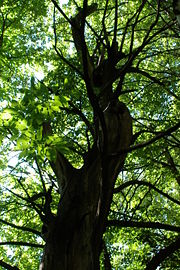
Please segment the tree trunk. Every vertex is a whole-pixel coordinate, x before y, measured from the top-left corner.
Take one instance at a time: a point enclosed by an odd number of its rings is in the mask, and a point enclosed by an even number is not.
[[[126,154],[120,154],[122,150],[127,149],[131,143],[132,135],[132,122],[131,117],[127,108],[122,102],[119,102],[117,92],[115,96],[112,90],[112,84],[116,77],[115,75],[116,71],[115,66],[117,62],[117,55],[110,52],[113,50],[108,51],[108,59],[104,59],[96,69],[91,61],[90,55],[85,42],[83,25],[84,25],[83,9],[81,9],[71,21],[72,33],[73,39],[81,62],[88,95],[95,117],[94,125],[96,134],[93,147],[88,152],[84,161],[84,166],[76,171],[62,154],[58,153],[55,162],[51,160],[50,164],[57,178],[61,194],[58,211],[56,217],[50,215],[50,218],[47,217],[45,239],[46,243],[40,270],[97,270],[100,268],[99,263],[99,258],[102,248],[102,239],[112,199],[114,186],[117,177],[124,164]],[[97,8],[97,4],[93,5],[87,7],[86,16],[90,16]],[[94,92],[94,88],[99,90],[97,97]],[[115,154],[119,151],[119,155]],[[98,82],[95,78],[98,77]]]
[[[46,245],[44,251],[43,261],[40,269],[52,270],[76,269],[80,270],[88,269],[86,270],[99,269],[94,267],[97,263],[100,251],[100,243],[98,254],[95,254],[94,244],[95,244],[94,232],[97,225],[98,217],[99,213],[98,212],[100,192],[101,164],[99,154],[94,152],[94,162],[87,161],[83,168],[75,172],[65,191],[62,199],[59,205],[58,213],[57,217],[52,220],[52,224],[48,226],[48,232],[46,238]]]
[[[74,270],[85,270],[83,269],[92,270],[99,270],[99,256],[101,252],[102,238],[105,228],[105,224],[110,204],[112,193],[113,183],[108,191],[105,186],[103,187],[104,191],[104,199],[102,195],[102,181],[103,181],[101,160],[100,155],[95,156],[94,154],[95,159],[92,164],[88,164],[88,167],[84,166],[81,170],[76,172],[69,187],[65,192],[64,196],[60,204],[57,217],[51,219],[46,238],[46,245],[44,251],[43,261],[40,269],[53,270]],[[109,172],[106,171],[109,175],[111,179],[115,179],[115,172],[113,176],[113,171],[115,171],[115,162],[110,161],[108,170]]]
[[[115,151],[119,151],[129,147],[132,133],[131,128],[131,120],[130,115],[126,107],[123,103],[119,103],[120,109],[112,111],[110,106],[104,113],[107,135],[107,142],[106,152],[101,152],[96,145],[88,152],[82,168],[78,170],[72,169],[65,159],[60,158],[62,172],[66,172],[67,183],[60,200],[58,212],[56,217],[52,217],[48,223],[45,237],[46,245],[45,245],[43,258],[40,269],[47,270],[97,270],[99,269],[99,258],[102,248],[102,239],[112,198],[114,185],[116,179],[123,166],[126,154],[117,156],[111,154]],[[69,169],[65,170],[65,165]]]

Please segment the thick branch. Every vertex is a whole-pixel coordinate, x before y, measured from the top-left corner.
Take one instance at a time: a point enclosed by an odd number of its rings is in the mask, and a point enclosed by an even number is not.
[[[49,160],[49,162],[53,171],[57,178],[57,180],[60,192],[61,193],[65,187],[67,183],[71,177],[75,169],[67,159],[56,149],[56,159],[54,160]],[[53,132],[51,126],[49,122],[44,122],[43,125],[43,136],[45,137],[54,135],[53,134]]]
[[[61,51],[60,53],[57,47],[57,39],[56,24],[55,9],[56,8],[54,4],[53,22],[54,36],[55,40],[54,44],[54,48],[57,54],[60,58],[63,61],[69,66],[76,72],[81,75],[82,79],[83,78],[83,74],[69,61],[63,56],[62,52]],[[62,9],[59,6],[60,10]]]
[[[170,245],[165,248],[160,250],[151,260],[147,265],[145,269],[146,270],[153,270],[157,269],[158,266],[168,257],[173,253],[179,249],[180,249],[180,236],[176,241],[171,243]]]
[[[83,8],[78,12],[76,16],[71,19],[73,23],[72,28],[72,32],[73,38],[77,52],[80,56],[80,60],[83,67],[84,80],[86,85],[87,93],[90,103],[93,109],[95,115],[98,115],[101,125],[103,132],[103,134],[106,134],[106,126],[104,116],[102,111],[98,103],[97,97],[94,92],[93,89],[91,80],[92,70],[92,65],[88,49],[86,45],[85,36],[84,34],[85,30],[85,21],[86,17],[93,13],[97,8],[97,4],[93,4],[90,6],[87,5],[87,1],[83,1]]]
[[[75,169],[70,163],[61,153],[57,151],[56,161],[51,160],[50,163],[51,166],[57,178],[58,184],[60,191],[61,192],[62,192],[66,185],[69,180],[73,174],[73,172]]]
[[[108,220],[106,224],[109,227],[114,226],[119,228],[130,227],[142,228],[161,229],[169,231],[178,232],[179,234],[180,230],[180,227],[175,226],[167,224],[165,224],[157,222],[145,222],[141,221],[137,222],[138,221],[133,221],[115,220]]]
[[[106,30],[105,21],[107,10],[109,2],[109,0],[106,0],[106,4],[104,10],[103,18],[102,19],[102,24],[103,28],[104,36],[106,43],[107,49],[109,49],[109,44],[108,35]]]
[[[11,265],[1,260],[0,261],[0,266],[1,266],[8,270],[21,270],[19,268],[15,266],[11,266]]]
[[[3,43],[4,34],[5,30],[9,27],[7,25],[6,27],[7,14],[4,18],[4,14],[1,12],[3,22],[2,25],[1,29],[0,42],[0,49],[2,47]]]
[[[89,65],[88,61],[89,59],[89,55],[88,48],[87,48],[84,34],[85,28],[85,20],[88,6],[87,5],[87,1],[84,1],[82,14],[81,17],[81,24],[79,30],[80,40],[81,44],[82,62],[84,74],[84,78],[86,85],[88,96],[91,104],[95,112],[96,110],[97,112],[98,104],[96,101],[96,97],[93,91],[91,83]]]
[[[105,241],[103,241],[103,245],[104,255],[104,264],[105,270],[111,270],[112,269],[111,264],[109,253],[107,249],[107,247]]]

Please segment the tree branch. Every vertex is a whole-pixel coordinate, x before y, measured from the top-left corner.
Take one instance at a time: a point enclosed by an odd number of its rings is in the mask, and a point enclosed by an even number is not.
[[[11,266],[11,265],[1,260],[0,261],[0,266],[1,266],[8,270],[21,270],[19,268],[15,266]]]
[[[135,228],[133,227],[140,228],[146,228],[157,229],[161,229],[169,231],[171,231],[179,233],[180,231],[180,227],[175,226],[167,224],[165,224],[157,222],[147,222],[139,221],[141,222],[133,221],[115,220],[108,220],[106,224],[106,226],[110,227],[115,226],[113,227],[123,228],[130,227]]]
[[[44,248],[44,245],[41,244],[29,243],[21,241],[8,241],[4,242],[0,242],[0,246],[7,245],[23,246],[27,246],[37,248]]]
[[[129,181],[125,183],[114,189],[114,193],[118,193],[124,189],[125,188],[132,185],[136,185],[141,186],[141,185],[150,187],[151,188],[158,192],[158,193],[162,195],[168,199],[172,201],[172,202],[177,204],[180,205],[180,201],[177,200],[173,198],[169,195],[159,189],[152,184],[148,182],[135,180],[131,180],[133,181]]]
[[[63,108],[64,107],[60,108],[66,111],[66,112],[73,113],[79,115],[82,120],[86,125],[88,129],[91,133],[94,138],[94,131],[90,122],[89,121],[80,109],[79,109],[70,101],[69,100],[69,105],[73,108],[71,109],[65,107]]]
[[[129,54],[131,57],[133,49],[134,39],[135,28],[138,22],[139,17],[147,1],[145,0],[143,0],[142,3],[137,11],[133,17],[136,15],[136,17],[135,21],[132,25],[132,28],[131,39],[129,52],[130,52]]]
[[[147,265],[145,269],[146,270],[156,270],[159,265],[168,257],[173,253],[179,249],[180,249],[180,237],[178,238],[177,238],[175,242],[173,242],[165,248],[160,250],[151,260]]]
[[[180,122],[177,123],[177,124],[170,128],[164,131],[160,132],[158,132],[158,134],[151,139],[145,142],[140,143],[128,148],[129,149],[122,150],[119,152],[108,154],[111,156],[117,156],[122,154],[131,152],[138,149],[148,146],[160,139],[164,137],[169,135],[174,132],[180,128]]]
[[[58,4],[55,0],[51,0],[54,5],[57,9],[62,15],[70,25],[73,25],[73,23],[67,16]]]
[[[23,190],[27,196],[28,199],[27,199],[15,194],[17,196],[22,197],[20,198],[24,199],[32,205],[33,209],[37,212],[41,219],[42,219],[43,216],[37,205],[35,204],[33,200],[31,200],[31,198],[28,192],[24,186],[21,180],[22,180],[22,177],[21,176],[19,180],[18,181],[18,182]]]
[[[84,79],[84,76],[82,72],[76,67],[72,64],[71,63],[71,62],[67,60],[68,59],[64,57],[62,53],[60,53],[58,48],[55,46],[54,47],[54,48],[57,54],[61,60],[65,63],[73,70],[78,74]]]
[[[149,79],[155,83],[160,84],[158,85],[164,86],[164,85],[160,80],[155,77],[151,75],[147,72],[143,70],[138,69],[140,68],[134,67],[130,67],[127,71],[127,73],[132,73],[130,72],[135,73],[137,73],[142,75]]]
[[[176,178],[178,185],[180,185],[180,175],[178,170],[177,169],[173,159],[168,148],[166,148],[165,155],[169,164],[168,164],[171,169],[171,170],[174,174]]]
[[[23,226],[19,226],[9,222],[2,219],[0,219],[0,222],[11,227],[24,231],[29,232],[35,234],[39,236],[41,236],[41,232],[38,231],[34,229]]]
[[[150,42],[150,41],[162,32],[169,28],[171,24],[171,23],[168,24],[164,26],[158,30],[153,34],[150,37],[150,34],[153,29],[158,21],[159,17],[159,9],[160,7],[158,3],[158,7],[155,21],[152,23],[143,40],[141,45],[129,54],[129,58],[125,65],[120,69],[118,71],[116,75],[116,79],[120,76],[122,72],[126,72],[136,58]],[[127,24],[127,28],[129,26],[128,24],[131,19],[130,19]]]
[[[87,93],[89,100],[94,112],[94,114],[98,116],[100,121],[103,132],[103,134],[107,134],[106,130],[106,126],[104,116],[102,111],[100,108],[96,94],[94,93],[91,81],[91,75],[92,71],[91,70],[92,68],[91,61],[88,49],[86,45],[85,36],[84,34],[85,30],[85,21],[86,17],[93,13],[97,8],[97,4],[93,4],[89,6],[87,4],[87,0],[83,0],[83,9],[80,10],[71,20],[73,21],[72,30],[73,39],[78,53],[80,54],[80,60],[82,64],[83,68],[84,80],[86,85]],[[106,141],[105,137],[103,141]]]
[[[38,162],[36,155],[35,157],[35,161],[38,171],[41,181],[43,188],[43,190],[46,194],[46,188],[44,179],[42,174],[41,169]]]
[[[107,48],[109,51],[109,44],[108,35],[106,30],[105,19],[107,11],[109,0],[106,0],[106,4],[104,10],[103,18],[102,19],[102,24],[103,28],[104,36],[106,43]]]
[[[104,240],[103,239],[103,244],[102,242],[104,253],[104,264],[105,270],[111,270],[112,268],[110,258],[109,252],[108,252],[106,244]]]
[[[22,196],[14,192],[6,187],[7,192],[8,191],[12,194],[18,198],[19,198],[28,203],[31,205],[31,209],[35,210],[36,212],[40,217],[42,220],[42,216],[43,216],[37,205],[36,205],[29,195],[28,193],[27,198],[25,198]],[[19,184],[21,180],[19,180],[18,182]],[[21,186],[22,188],[22,183],[20,184]],[[24,191],[24,188],[23,189]]]
[[[119,1],[115,0],[115,17],[114,22],[115,20],[114,25],[114,36],[113,39],[115,43],[116,41],[117,35],[117,31],[118,17],[118,2]]]
[[[71,177],[72,176],[75,169],[64,155],[57,150],[55,146],[56,154],[56,158],[51,160],[50,158],[49,161],[49,162],[52,169],[57,179],[57,181],[60,193],[62,192],[66,185],[68,181]],[[52,132],[51,124],[48,122],[44,122],[43,125],[43,135],[44,137],[53,135],[53,130]]]

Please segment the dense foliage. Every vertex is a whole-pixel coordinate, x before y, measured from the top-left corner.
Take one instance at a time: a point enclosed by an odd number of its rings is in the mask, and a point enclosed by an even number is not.
[[[70,20],[77,12],[78,8],[83,6],[83,0],[56,1],[45,0],[17,1],[5,0],[0,3],[0,135],[0,192],[1,196],[0,209],[0,265],[6,269],[13,265],[20,269],[37,269],[41,259],[44,242],[41,235],[42,218],[46,205],[47,192],[52,192],[51,211],[56,214],[60,197],[57,181],[50,164],[56,157],[57,150],[65,156],[75,168],[81,168],[87,153],[94,143],[93,131],[94,115],[82,73],[82,64],[73,42]],[[125,70],[123,84],[119,99],[127,105],[133,120],[133,142],[129,149],[124,168],[117,178],[106,230],[104,237],[101,258],[101,269],[156,269],[149,266],[152,260],[156,258],[161,269],[178,269],[179,259],[178,249],[180,245],[178,238],[179,227],[179,193],[180,177],[178,164],[180,141],[178,129],[180,125],[179,118],[179,27],[174,15],[172,1],[129,1],[97,0],[88,2],[88,4],[97,3],[97,10],[87,17],[85,40],[88,48],[96,64],[103,51],[103,44],[112,43],[115,29],[119,46],[121,46],[122,58],[117,64],[117,68]],[[52,132],[45,134],[44,126],[51,123]],[[114,90],[119,83],[118,78],[113,83]]]

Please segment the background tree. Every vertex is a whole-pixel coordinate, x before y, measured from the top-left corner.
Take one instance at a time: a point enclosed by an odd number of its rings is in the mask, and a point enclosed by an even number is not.
[[[1,136],[1,179],[0,183],[1,205],[0,266],[6,269],[39,269],[71,269],[156,269],[160,264],[162,269],[177,269],[178,262],[178,250],[180,246],[178,221],[180,178],[178,160],[179,141],[178,132],[180,125],[178,112],[179,76],[178,66],[179,46],[179,26],[176,20],[172,1],[67,1],[63,4],[57,1],[4,1],[0,5],[0,22],[1,26],[0,41],[0,93],[1,109],[0,114]]]

